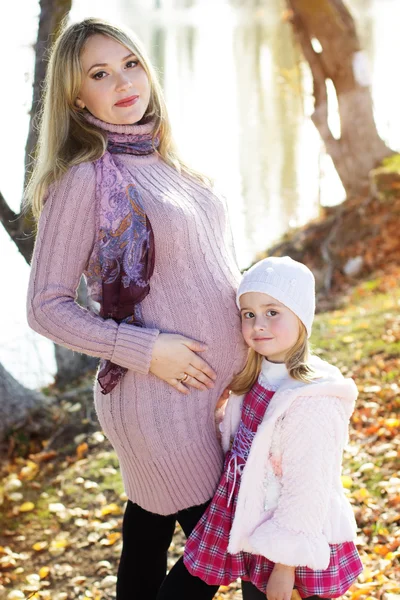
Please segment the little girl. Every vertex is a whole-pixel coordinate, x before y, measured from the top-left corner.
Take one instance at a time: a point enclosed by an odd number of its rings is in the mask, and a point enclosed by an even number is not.
[[[241,577],[244,600],[290,600],[294,588],[303,598],[335,598],[346,592],[363,569],[354,542],[356,526],[351,506],[343,493],[340,476],[343,449],[347,441],[349,420],[354,408],[357,390],[353,380],[344,378],[337,368],[309,353],[308,343],[315,310],[315,278],[306,266],[287,257],[272,257],[260,261],[245,273],[237,293],[237,302],[241,312],[243,336],[250,349],[245,369],[233,380],[232,390],[221,426],[223,448],[226,454],[223,474],[212,502],[190,536],[185,549],[184,562],[189,571],[209,584],[226,585]]]

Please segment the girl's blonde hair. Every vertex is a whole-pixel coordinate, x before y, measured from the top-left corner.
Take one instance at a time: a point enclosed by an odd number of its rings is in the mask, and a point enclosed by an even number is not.
[[[293,379],[307,383],[311,382],[315,376],[313,369],[308,364],[310,351],[306,328],[299,319],[300,331],[298,339],[294,346],[290,349],[286,357],[285,363],[289,374]],[[248,393],[256,382],[261,371],[262,361],[264,357],[253,349],[249,348],[246,364],[242,371],[236,376],[229,387],[233,393],[240,395]]]
[[[154,69],[140,41],[131,33],[100,19],[89,18],[64,28],[52,48],[44,86],[44,98],[40,121],[40,130],[34,168],[25,193],[26,206],[31,208],[34,215],[37,219],[42,210],[46,193],[50,185],[59,179],[70,167],[84,162],[97,160],[105,153],[107,141],[106,134],[85,119],[84,112],[75,105],[81,87],[82,79],[81,54],[88,39],[92,36],[98,34],[110,37],[123,45],[135,54],[148,77],[150,85],[150,101],[142,120],[147,121],[152,118],[155,123],[153,137],[158,136],[160,141],[158,151],[164,161],[178,170],[192,175],[202,183],[207,184],[209,180],[189,167],[179,158],[172,139],[170,123],[161,87]]]

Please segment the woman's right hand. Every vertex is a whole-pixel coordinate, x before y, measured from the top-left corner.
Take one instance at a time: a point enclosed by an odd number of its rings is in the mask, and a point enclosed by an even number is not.
[[[181,335],[176,334],[160,333],[154,345],[150,367],[150,372],[184,394],[189,394],[188,386],[203,390],[214,388],[214,382],[216,378],[216,374],[212,368],[196,353],[206,351],[208,347],[204,344]],[[185,377],[186,373],[188,375],[183,384],[180,380]]]

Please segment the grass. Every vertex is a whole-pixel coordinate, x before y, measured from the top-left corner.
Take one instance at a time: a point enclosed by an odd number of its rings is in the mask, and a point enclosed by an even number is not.
[[[347,491],[360,525],[359,538],[362,542],[361,551],[367,574],[361,582],[366,588],[364,595],[356,585],[344,598],[380,600],[382,591],[395,592],[400,569],[395,541],[400,538],[396,517],[400,492],[392,491],[387,483],[400,469],[400,463],[393,440],[400,431],[395,426],[400,401],[397,384],[400,380],[400,291],[395,287],[383,292],[383,280],[376,279],[359,286],[346,297],[342,309],[317,315],[311,340],[315,353],[335,364],[345,373],[354,377],[360,389],[360,395],[352,423],[351,440],[344,462],[344,474],[351,478]],[[4,570],[2,581],[6,595],[12,590],[22,590],[27,598],[29,588],[25,579],[26,573],[39,573],[45,566],[48,571],[35,585],[38,591],[34,599],[51,600],[61,593],[64,600],[93,598],[97,600],[110,600],[115,586],[105,587],[104,578],[115,576],[121,545],[120,535],[125,498],[116,456],[106,440],[95,441],[88,433],[86,453],[80,455],[77,443],[70,445],[51,462],[42,464],[33,480],[23,480],[21,490],[24,499],[15,504],[6,498],[0,516],[0,560],[9,547],[14,562]],[[220,589],[218,600],[239,600],[241,594],[237,584]],[[182,553],[183,534],[177,530],[169,564]],[[13,472],[19,476],[25,464],[21,458],[8,465],[3,481]],[[85,578],[72,589],[70,570],[60,576],[59,564],[72,566],[73,574]],[[35,507],[27,513],[19,512],[15,505],[30,501]],[[54,514],[48,507],[52,503],[64,504],[65,510]],[[38,552],[32,549],[40,541],[46,546]],[[364,471],[365,463],[371,463],[372,467]],[[102,571],[95,571],[100,563]],[[369,581],[373,587],[368,591]]]

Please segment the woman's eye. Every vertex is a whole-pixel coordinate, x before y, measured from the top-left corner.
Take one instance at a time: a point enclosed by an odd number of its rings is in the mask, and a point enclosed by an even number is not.
[[[94,79],[98,80],[103,79],[106,74],[106,72],[105,71],[102,71],[98,72],[93,75],[93,79]]]
[[[135,67],[139,64],[139,61],[135,60],[131,60],[127,62],[126,65],[128,68]]]

